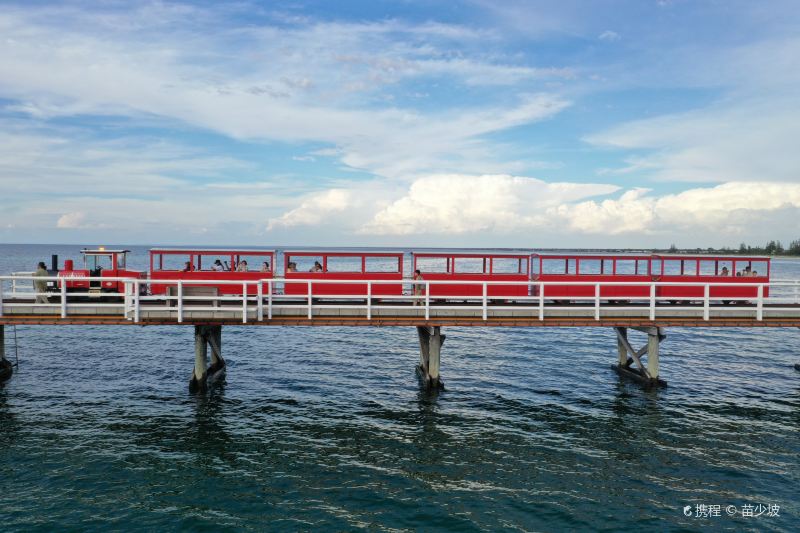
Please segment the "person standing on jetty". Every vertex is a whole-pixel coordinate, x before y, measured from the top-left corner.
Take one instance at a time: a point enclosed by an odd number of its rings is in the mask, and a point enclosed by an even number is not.
[[[34,282],[34,289],[36,293],[36,303],[42,303],[46,304],[49,303],[46,295],[47,285],[47,281],[43,279],[36,279]],[[34,276],[38,278],[47,277],[49,274],[44,262],[39,262]]]
[[[420,297],[425,295],[425,283],[415,283],[413,289],[413,293],[416,297]],[[419,269],[414,272],[413,280],[420,282],[425,281]],[[423,306],[424,304],[423,299],[415,298],[413,305],[416,306]]]

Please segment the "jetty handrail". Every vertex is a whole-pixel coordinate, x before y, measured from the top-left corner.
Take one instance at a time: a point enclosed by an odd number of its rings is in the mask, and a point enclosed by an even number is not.
[[[122,308],[124,315],[139,324],[143,306],[150,310],[149,303],[175,303],[178,323],[184,321],[186,304],[210,302],[215,313],[241,313],[242,323],[248,323],[248,315],[255,313],[256,320],[263,321],[265,310],[268,319],[272,320],[275,310],[303,309],[308,320],[313,320],[315,309],[331,308],[333,304],[314,300],[335,298],[337,307],[363,310],[367,320],[372,320],[375,310],[398,308],[397,301],[392,308],[381,302],[396,300],[406,304],[429,320],[432,310],[475,310],[477,305],[483,321],[489,320],[491,309],[506,310],[513,301],[515,310],[532,313],[544,321],[547,309],[563,310],[565,305],[557,303],[545,305],[545,300],[572,300],[567,309],[592,312],[595,320],[600,320],[610,310],[648,310],[649,320],[655,320],[660,309],[658,302],[684,300],[700,302],[701,306],[669,306],[671,310],[702,311],[702,320],[709,321],[713,302],[744,301],[748,307],[738,305],[713,308],[718,313],[726,310],[755,312],[756,321],[764,320],[765,304],[774,305],[785,301],[800,305],[800,280],[782,279],[768,282],[744,281],[669,282],[655,281],[515,281],[379,279],[356,280],[301,278],[264,278],[253,280],[208,280],[152,279],[131,277],[53,276],[37,276],[26,273],[0,276],[0,314],[13,307],[56,308],[65,319],[72,308],[91,307],[114,309]],[[67,291],[67,284],[77,282],[115,282],[124,284],[121,293],[81,291]],[[314,294],[314,285],[366,285],[366,293],[337,295]],[[241,294],[186,294],[186,286],[241,286]],[[479,295],[432,295],[431,287],[442,286],[482,287]],[[421,295],[415,290],[397,295],[374,294],[375,285],[398,285],[415,287],[422,285],[425,291]],[[646,295],[616,297],[603,294],[603,287],[649,287]],[[548,287],[592,287],[591,295],[565,297],[552,294],[548,297]],[[17,281],[57,282],[57,290],[18,292]],[[658,295],[658,287],[702,287],[702,296]],[[719,287],[755,288],[755,295],[751,297],[711,295],[711,289]],[[527,295],[490,295],[489,288],[499,286],[528,287]],[[141,288],[153,285],[176,286],[177,294],[143,295]],[[307,287],[302,295],[280,294],[279,287],[304,283]],[[84,302],[81,298],[95,299],[104,298],[122,301]],[[609,305],[607,300],[627,300],[627,305]],[[239,311],[223,305],[241,301]],[[776,295],[777,289],[786,289],[793,295]],[[11,281],[11,293],[4,292],[4,284]],[[200,306],[190,306],[193,311],[207,308]],[[16,301],[35,298],[35,303]],[[57,298],[58,302],[50,302],[48,298]]]

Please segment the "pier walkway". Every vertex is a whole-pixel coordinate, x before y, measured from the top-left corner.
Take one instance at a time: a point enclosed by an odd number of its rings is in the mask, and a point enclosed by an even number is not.
[[[326,280],[291,280],[291,284],[306,283],[306,295],[283,295],[284,279],[278,278],[244,282],[221,282],[231,287],[220,295],[220,281],[157,281],[170,287],[162,294],[153,295],[149,279],[102,277],[102,281],[121,281],[125,289],[120,294],[96,291],[68,292],[59,277],[37,279],[51,281],[52,291],[36,294],[33,289],[33,275],[0,276],[0,326],[18,324],[65,325],[195,325],[197,362],[205,376],[205,350],[200,345],[212,347],[212,367],[221,360],[221,325],[276,326],[416,326],[420,336],[421,364],[424,376],[438,383],[438,356],[444,337],[439,329],[446,326],[491,327],[615,327],[618,335],[619,369],[631,371],[648,382],[658,383],[658,345],[665,337],[665,327],[800,327],[800,280],[783,280],[752,284],[758,297],[745,301],[730,301],[710,296],[721,283],[678,284],[682,286],[695,285],[704,297],[678,301],[658,296],[660,289],[671,283],[573,282],[569,285],[594,287],[594,298],[562,301],[548,299],[548,282],[528,282],[530,296],[489,297],[491,285],[503,285],[511,282],[429,281],[405,281],[403,295],[372,297],[374,288],[388,281],[352,281],[355,294],[323,295]],[[606,285],[633,285],[646,287],[645,296],[618,301],[600,297]],[[464,296],[431,297],[435,284],[464,285]],[[627,340],[628,327],[648,334],[648,345],[635,350]],[[435,375],[430,375],[431,352],[436,361]],[[338,287],[348,282],[336,279]],[[556,283],[562,290],[566,282]]]

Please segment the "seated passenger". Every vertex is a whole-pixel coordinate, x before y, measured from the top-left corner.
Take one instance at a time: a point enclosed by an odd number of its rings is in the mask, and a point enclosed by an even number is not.
[[[730,276],[729,271],[727,267],[723,267],[721,273],[722,276]]]
[[[238,272],[248,272],[248,265],[246,260],[243,260],[239,262],[239,263],[236,270]]]
[[[223,271],[224,267],[220,259],[217,259],[213,264],[211,270],[214,271]]]
[[[186,261],[183,270],[183,272],[190,272],[195,270],[193,264],[192,265],[191,261]]]
[[[752,277],[756,277],[758,276],[758,272],[754,270],[751,275]]]
[[[308,271],[311,272],[323,272],[323,268],[321,264],[317,261],[315,261],[314,266]]]
[[[260,271],[261,272],[270,272],[270,267],[269,262],[265,261],[262,264]]]
[[[287,272],[297,272],[297,267],[295,262],[289,262],[287,266]]]

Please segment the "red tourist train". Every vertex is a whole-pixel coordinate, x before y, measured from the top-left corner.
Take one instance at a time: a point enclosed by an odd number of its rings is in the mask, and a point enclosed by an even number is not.
[[[283,252],[282,277],[276,272],[278,252],[271,250],[241,249],[204,249],[155,248],[150,250],[149,273],[129,269],[126,265],[128,250],[107,250],[102,247],[94,250],[83,249],[84,269],[75,269],[72,260],[67,260],[59,273],[69,291],[123,292],[123,282],[113,280],[88,282],[87,277],[129,277],[151,280],[150,291],[153,295],[174,294],[175,280],[208,282],[188,285],[214,287],[218,295],[241,295],[246,281],[249,295],[257,294],[257,280],[279,279],[273,290],[278,294],[307,298],[310,280],[313,297],[360,296],[403,296],[404,288],[411,294],[409,282],[415,270],[420,270],[424,281],[430,281],[430,297],[440,300],[482,296],[485,281],[487,297],[509,299],[539,295],[539,282],[545,282],[543,298],[562,301],[592,299],[596,296],[596,283],[601,283],[599,297],[604,300],[644,299],[650,297],[650,285],[628,284],[660,282],[654,296],[668,301],[687,301],[705,298],[705,284],[728,284],[724,286],[708,286],[711,299],[750,300],[758,297],[758,284],[769,284],[771,270],[770,257],[748,256],[613,254],[547,254],[444,251],[411,252],[411,272],[404,272],[405,254],[400,251],[336,251],[292,250]],[[765,285],[762,294],[766,298],[769,293]],[[368,288],[367,280],[377,281]],[[478,282],[473,284],[458,284],[465,281]],[[263,295],[269,290],[264,282]]]

